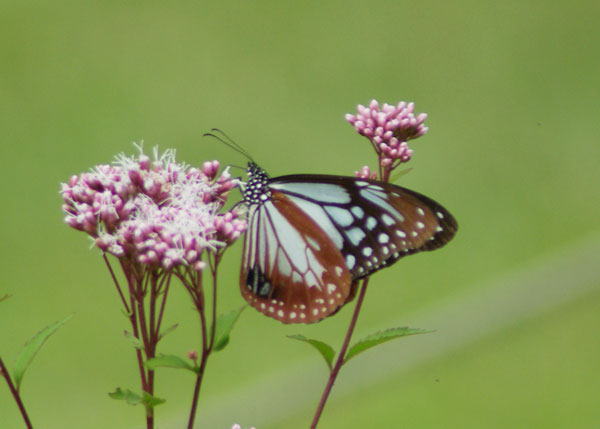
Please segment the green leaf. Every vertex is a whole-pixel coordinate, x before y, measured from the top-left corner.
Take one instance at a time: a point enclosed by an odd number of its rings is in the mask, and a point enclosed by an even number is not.
[[[395,182],[401,177],[407,174],[413,170],[413,168],[406,168],[408,169],[401,170],[396,173],[391,177],[390,182],[390,183],[394,183]]]
[[[72,317],[72,314],[64,319],[53,324],[43,329],[33,336],[24,346],[17,358],[13,372],[13,377],[17,390],[19,390],[24,375],[27,369],[38,352],[50,336],[54,333]]]
[[[350,347],[345,358],[345,362],[346,362],[357,355],[371,348],[394,339],[407,336],[421,334],[429,333],[433,331],[416,328],[404,327],[398,327],[396,328],[392,328],[372,334],[360,340]]]
[[[116,400],[122,400],[126,401],[129,405],[137,405],[142,404],[148,408],[152,408],[167,401],[161,398],[155,397],[144,391],[141,396],[129,389],[124,390],[118,387],[114,392],[108,393],[109,397]]]
[[[163,338],[167,335],[174,331],[179,325],[180,324],[175,324],[167,328],[159,334],[159,340]]]
[[[0,302],[4,301],[11,297],[11,295],[10,294],[6,294],[2,296],[0,296]]]
[[[143,346],[142,340],[136,337],[130,332],[126,330],[124,332],[125,337],[129,340],[135,349],[143,350],[144,348],[144,344]]]
[[[153,408],[157,406],[166,402],[166,400],[161,398],[156,397],[151,395],[146,392],[143,392],[143,396],[142,401],[146,407]]]
[[[160,367],[166,367],[180,369],[185,369],[197,373],[197,368],[192,365],[186,360],[178,356],[174,355],[161,355],[154,358],[148,360],[145,365],[148,369],[153,370]]]
[[[125,400],[128,404],[133,405],[137,405],[142,403],[142,398],[140,394],[135,393],[129,389],[123,390],[119,387],[113,392],[108,394],[112,399],[119,400]]]
[[[288,335],[288,339],[289,338],[305,342],[311,345],[321,354],[330,370],[332,369],[332,365],[335,354],[334,349],[329,345],[321,341],[307,338],[302,335]]]
[[[241,313],[247,306],[243,306],[238,309],[232,311],[221,315],[217,318],[216,323],[215,338],[213,346],[213,351],[219,351],[224,349],[228,345],[230,338],[230,334]]]

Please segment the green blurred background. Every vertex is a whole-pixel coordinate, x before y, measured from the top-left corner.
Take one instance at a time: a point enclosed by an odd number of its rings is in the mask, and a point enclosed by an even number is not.
[[[178,149],[178,158],[194,165],[209,158],[240,165],[245,160],[227,148],[199,136],[212,127],[221,127],[237,139],[271,174],[310,173],[348,174],[375,160],[368,143],[345,122],[342,115],[375,98],[383,102],[415,101],[419,112],[428,112],[430,133],[414,143],[413,171],[400,182],[440,201],[454,213],[461,226],[457,239],[441,251],[409,257],[374,277],[357,330],[357,338],[384,327],[408,325],[437,330],[433,334],[407,338],[362,355],[345,368],[322,420],[322,428],[600,428],[598,400],[600,381],[600,258],[600,144],[600,7],[598,2],[478,1],[452,2],[282,2],[2,1],[0,20],[0,117],[3,196],[0,294],[13,295],[0,305],[0,354],[11,366],[21,346],[37,330],[74,312],[74,318],[48,342],[24,378],[23,395],[36,428],[141,428],[142,410],[107,398],[116,386],[138,388],[132,351],[121,331],[128,326],[105,268],[85,237],[62,224],[58,183],[123,151],[133,153],[132,140]],[[306,428],[326,379],[325,368],[311,349],[284,336],[299,333],[339,344],[350,314],[350,306],[335,317],[313,326],[284,326],[251,310],[244,313],[229,347],[210,362],[197,427],[227,429],[235,422],[261,429]],[[159,372],[157,394],[169,401],[157,409],[158,428],[182,428],[193,388],[190,375],[167,369]],[[162,344],[162,352],[182,354],[198,345],[195,317],[186,296],[180,290],[172,296],[166,323],[182,323]],[[242,304],[237,285],[240,243],[228,254],[222,276],[221,307],[224,311]],[[0,388],[0,429],[23,427],[5,385]]]

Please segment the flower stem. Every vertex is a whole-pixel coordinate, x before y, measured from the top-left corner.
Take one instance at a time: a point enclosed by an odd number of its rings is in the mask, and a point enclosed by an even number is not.
[[[196,379],[188,423],[187,429],[193,429],[198,403],[200,390],[208,359],[212,352],[215,339],[217,306],[217,271],[220,260],[220,255],[215,253],[213,262],[209,260],[212,279],[212,308],[211,316],[210,335],[207,329],[206,322],[206,308],[204,299],[196,304],[200,316],[202,339],[202,351],[201,360]]]
[[[32,429],[33,427],[27,413],[24,405],[22,401],[19,393],[12,381],[9,373],[1,358],[0,359],[0,372],[4,377],[14,399],[17,404],[25,424],[28,429]]]
[[[188,421],[187,429],[193,429],[197,408],[199,396],[200,389],[202,382],[207,362],[210,352],[207,351],[203,351],[201,359],[201,363],[198,372],[195,384],[194,389],[192,404]]]
[[[317,408],[310,429],[316,429],[317,425],[330,394],[339,372],[345,361],[346,353],[349,346],[352,335],[357,322],[358,318],[367,289],[369,278],[367,277],[360,286],[360,291],[350,323],[347,329],[343,343],[334,366],[331,371],[328,382],[323,392]]]

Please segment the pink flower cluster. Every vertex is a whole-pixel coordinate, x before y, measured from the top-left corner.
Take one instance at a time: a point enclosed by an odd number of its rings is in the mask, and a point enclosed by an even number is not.
[[[363,166],[362,168],[354,173],[356,177],[363,179],[373,179],[371,180],[377,179],[377,172],[372,172],[369,166]]]
[[[386,167],[409,161],[413,155],[406,141],[423,136],[429,129],[423,124],[428,114],[422,113],[415,116],[414,111],[414,103],[399,102],[396,106],[383,103],[381,107],[376,100],[372,100],[368,107],[358,105],[357,115],[347,114],[346,119],[359,133],[370,140],[379,156],[380,166]]]
[[[92,237],[99,248],[118,257],[134,257],[139,263],[168,268],[178,265],[187,265],[199,271],[206,265],[202,260],[202,253],[206,250],[215,250],[225,246],[237,239],[246,230],[246,223],[235,210],[220,213],[229,191],[237,185],[226,170],[218,177],[219,161],[204,162],[202,169],[193,168],[176,162],[174,150],[168,150],[161,154],[155,148],[153,159],[143,153],[141,146],[139,156],[118,156],[114,165],[98,165],[91,172],[71,177],[68,183],[62,183],[61,195],[64,201],[65,221],[69,226],[87,233]]]

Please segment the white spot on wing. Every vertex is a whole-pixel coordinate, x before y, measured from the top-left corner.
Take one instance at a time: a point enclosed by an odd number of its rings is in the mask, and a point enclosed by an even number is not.
[[[357,206],[353,206],[351,209],[351,211],[353,214],[357,219],[361,219],[364,215],[364,211],[361,207]]]
[[[349,269],[351,269],[354,267],[356,260],[354,256],[350,254],[349,253],[346,257],[346,264]]]
[[[381,218],[386,225],[390,226],[396,223],[394,219],[389,215],[386,213],[384,214],[383,214]]]
[[[366,225],[367,229],[371,230],[377,225],[377,221],[374,217],[370,216],[367,218]]]
[[[338,224],[343,227],[347,227],[353,223],[353,217],[348,210],[335,206],[326,206],[325,211],[333,218],[334,222]]]
[[[352,228],[346,232],[347,236],[351,242],[354,246],[358,246],[358,245],[362,239],[366,236],[365,232],[361,229],[357,227],[353,227],[355,228]]]

